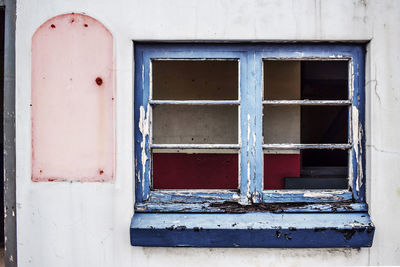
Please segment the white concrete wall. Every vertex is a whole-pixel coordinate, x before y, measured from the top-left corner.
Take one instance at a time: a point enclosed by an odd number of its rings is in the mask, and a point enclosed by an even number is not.
[[[327,265],[359,265],[400,264],[400,210],[397,205],[400,201],[400,142],[398,137],[400,117],[400,77],[398,69],[400,62],[399,44],[400,40],[400,1],[378,0],[373,1],[327,0],[259,1],[251,0],[150,0],[146,1],[130,0],[17,0],[16,62],[17,98],[16,102],[17,134],[17,198],[18,258],[19,266],[85,266],[204,266],[245,265],[249,266],[304,265],[314,266]],[[132,40],[315,40],[371,40],[368,46],[366,88],[367,94],[367,190],[372,218],[377,228],[372,249],[234,249],[156,248],[131,247],[129,243],[129,225],[133,210],[133,167],[132,112],[133,108],[132,89],[133,57]],[[69,183],[63,182],[35,183],[30,180],[31,153],[30,108],[31,38],[35,30],[46,20],[56,15],[68,12],[83,12],[103,22],[114,35],[117,75],[116,123],[117,127],[117,161],[115,181],[106,183]]]

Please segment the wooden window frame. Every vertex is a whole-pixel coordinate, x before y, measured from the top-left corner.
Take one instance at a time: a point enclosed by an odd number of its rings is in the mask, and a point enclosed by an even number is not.
[[[131,245],[158,245],[173,246],[189,242],[191,246],[234,246],[220,242],[190,243],[187,236],[177,243],[157,240],[152,243],[146,243],[152,229],[164,230],[168,227],[156,220],[163,217],[163,221],[174,220],[174,216],[190,216],[194,218],[200,215],[214,216],[213,220],[219,220],[216,214],[225,215],[224,220],[228,218],[238,222],[243,219],[233,215],[254,212],[272,222],[277,219],[272,217],[278,213],[286,214],[289,225],[296,225],[293,215],[303,214],[315,221],[315,225],[296,224],[298,228],[323,229],[327,228],[338,229],[345,228],[351,216],[357,215],[356,223],[349,230],[362,229],[364,234],[361,243],[353,244],[340,241],[333,244],[320,242],[315,246],[371,246],[374,227],[368,215],[368,208],[365,198],[365,93],[364,89],[365,65],[365,53],[363,45],[355,44],[232,44],[134,43],[135,78],[134,89],[135,163],[135,214],[132,219],[131,232]],[[239,190],[151,190],[151,152],[153,148],[239,149]],[[173,60],[235,59],[239,61],[239,99],[230,101],[180,100],[151,100],[151,60]],[[349,149],[349,190],[263,190],[263,149]],[[151,129],[152,105],[173,104],[208,105],[219,104],[239,106],[239,144],[176,144],[154,145],[151,141]],[[263,82],[263,59],[284,60],[345,60],[349,62],[349,98],[345,100],[262,100]],[[349,141],[343,144],[263,144],[262,129],[262,105],[349,105]],[[338,213],[349,215],[334,227],[326,225],[322,216],[327,214],[331,216]],[[240,246],[250,246],[291,247],[282,243],[261,242],[247,243],[243,241]],[[201,229],[190,219],[186,219],[187,225],[183,221],[181,229]],[[306,242],[298,242],[297,247],[314,247]],[[227,227],[225,231],[235,231],[234,227]],[[221,227],[216,224],[209,229]],[[243,224],[249,223],[248,217]],[[234,240],[228,244],[236,244]],[[146,233],[141,239],[140,234]]]

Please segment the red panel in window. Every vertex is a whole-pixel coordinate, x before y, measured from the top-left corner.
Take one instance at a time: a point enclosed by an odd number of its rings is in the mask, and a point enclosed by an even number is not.
[[[300,177],[300,154],[264,154],[264,189],[284,189],[284,177]]]
[[[238,189],[238,154],[194,154],[172,153],[153,153],[153,188],[156,189]]]

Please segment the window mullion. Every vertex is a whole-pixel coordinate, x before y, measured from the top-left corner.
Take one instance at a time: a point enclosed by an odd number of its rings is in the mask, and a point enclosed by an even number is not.
[[[151,157],[150,152],[151,137],[150,139],[151,123],[151,108],[149,104],[150,94],[150,75],[141,75],[141,73],[150,73],[150,60],[146,60],[143,54],[139,54],[137,58],[137,63],[140,68],[136,68],[135,73],[136,80],[135,81],[135,86],[140,89],[135,91],[135,121],[137,122],[135,125],[135,153],[136,157],[135,162],[136,170],[135,174],[136,178],[136,200],[139,202],[148,200],[150,196],[150,187],[151,183],[150,168],[150,161]]]
[[[255,186],[255,193],[254,197],[253,202],[262,202],[263,180],[263,123],[263,86],[263,64],[262,57],[260,53],[254,52],[254,72],[255,76],[253,78],[255,90],[254,95],[254,99],[255,103],[254,108],[254,113],[256,117],[255,122],[255,142],[254,146],[255,152],[255,177],[256,181]]]
[[[254,51],[249,51],[245,60],[241,61],[240,82],[241,108],[240,109],[240,135],[241,141],[240,170],[240,182],[241,202],[256,203],[261,201],[262,191],[262,115],[262,102],[261,93],[259,90],[262,70],[261,69],[262,65],[256,59],[256,55]]]
[[[353,198],[358,201],[365,201],[365,166],[366,162],[363,154],[365,150],[365,105],[365,62],[363,48],[354,48],[353,57],[350,63],[349,77],[354,79],[349,79],[352,83],[349,88],[350,92],[352,92],[351,96],[353,103],[350,113],[351,121],[350,126],[350,135],[352,138],[353,148],[350,154],[351,158],[352,173],[350,176],[350,180],[352,177],[352,186]]]

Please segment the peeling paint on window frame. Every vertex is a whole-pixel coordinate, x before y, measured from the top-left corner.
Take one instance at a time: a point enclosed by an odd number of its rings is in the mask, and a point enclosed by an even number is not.
[[[137,164],[135,169],[136,193],[135,211],[140,212],[199,212],[222,212],[210,204],[233,201],[246,206],[258,203],[308,203],[312,205],[322,204],[331,206],[331,211],[337,210],[335,203],[350,201],[354,204],[354,211],[367,211],[365,200],[365,159],[363,154],[365,144],[364,129],[364,46],[357,44],[189,44],[135,43],[135,62],[136,66],[135,85],[135,153]],[[151,190],[151,148],[195,149],[219,149],[225,148],[249,151],[240,153],[239,190]],[[151,60],[239,60],[239,99],[231,101],[197,101],[151,100]],[[349,190],[263,190],[262,185],[262,149],[306,149],[352,149],[349,153]],[[258,66],[264,59],[273,60],[345,60],[349,62],[349,100],[312,100],[272,101],[262,100],[262,78],[262,66]],[[227,144],[223,145],[207,144],[198,145],[174,144],[160,145],[151,144],[151,105],[170,104],[184,104],[193,105],[210,105],[219,104],[236,105],[240,107],[239,116],[239,144]],[[262,144],[262,131],[260,125],[262,121],[262,104],[305,105],[349,105],[349,143],[343,144]],[[309,211],[309,207],[300,207],[298,211]],[[146,114],[146,129],[144,129],[143,114]],[[326,207],[320,211],[327,212]],[[242,91],[246,87],[246,94]],[[314,213],[318,209],[311,209]],[[242,121],[240,118],[249,118]]]
[[[135,207],[130,229],[131,246],[140,246],[244,247],[371,247],[375,228],[368,214],[368,206],[365,200],[365,138],[364,134],[365,116],[364,65],[365,50],[363,45],[354,44],[190,44],[156,43],[134,43],[135,64],[134,109],[135,127]],[[178,60],[235,59],[239,60],[239,101],[169,100],[151,100],[151,61],[154,59]],[[151,190],[151,149],[197,150],[202,149],[239,150],[239,190]],[[262,90],[262,69],[263,59],[282,60],[345,60],[349,62],[349,95],[348,100],[321,101],[317,100],[263,101]],[[263,190],[263,150],[287,150],[289,149],[343,149],[349,151],[349,190]],[[239,144],[152,144],[151,115],[151,107],[165,104],[212,105],[216,104],[239,105]],[[345,105],[349,107],[348,144],[262,144],[262,108],[263,104],[296,105]]]

